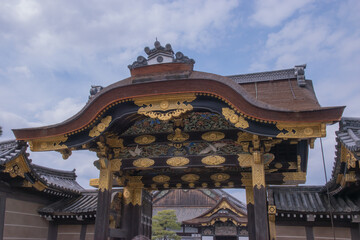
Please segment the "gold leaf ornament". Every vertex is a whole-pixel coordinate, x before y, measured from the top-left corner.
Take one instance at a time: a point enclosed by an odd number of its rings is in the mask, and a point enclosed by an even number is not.
[[[235,111],[229,108],[222,108],[222,113],[226,120],[230,121],[231,123],[235,125],[235,127],[245,129],[249,127],[249,123],[243,117],[236,114]]]
[[[95,137],[100,135],[109,125],[112,119],[112,117],[110,116],[106,116],[108,117],[103,118],[100,123],[99,123],[90,130],[89,135],[91,137]]]
[[[133,161],[133,165],[136,167],[143,168],[147,168],[153,165],[154,165],[155,161],[151,159],[147,158],[141,158]]]
[[[203,136],[201,136],[203,140],[208,141],[218,141],[224,138],[225,136],[225,134],[221,132],[213,131],[212,132],[208,132],[201,135]]]
[[[175,142],[183,142],[187,140],[188,138],[189,140],[189,134],[182,132],[180,128],[176,128],[174,133],[168,135],[167,139],[170,141]]]
[[[251,166],[253,162],[253,156],[250,154],[238,154],[238,158],[239,166],[242,167],[251,167]]]
[[[230,176],[229,174],[221,173],[217,173],[210,176],[210,177],[213,181],[218,182],[222,182],[227,180],[231,177]]]
[[[144,145],[152,143],[156,140],[155,136],[149,135],[141,135],[143,136],[139,136],[134,139],[134,142],[141,145]]]
[[[169,165],[174,167],[178,167],[183,166],[189,163],[189,159],[184,157],[174,157],[169,159],[165,162]]]
[[[183,175],[181,178],[183,181],[191,183],[198,181],[200,178],[198,175],[194,174],[185,174],[187,175]]]
[[[178,94],[166,95],[143,97],[135,99],[135,104],[139,106],[138,114],[144,115],[152,118],[166,121],[171,119],[175,117],[179,117],[182,114],[193,110],[193,107],[189,103],[196,99],[195,93],[187,93],[183,94]]]
[[[204,164],[212,166],[219,165],[225,162],[225,158],[221,156],[216,155],[213,155],[205,157],[200,161]]]
[[[165,175],[160,175],[153,177],[152,180],[157,183],[164,183],[170,181],[170,177]]]

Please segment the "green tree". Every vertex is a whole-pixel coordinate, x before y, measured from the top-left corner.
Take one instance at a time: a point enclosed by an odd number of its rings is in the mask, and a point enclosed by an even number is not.
[[[175,210],[162,210],[164,211],[160,211],[153,217],[152,228],[152,240],[171,240],[169,239],[180,240],[180,236],[176,235],[175,231],[173,230],[179,230],[181,229],[181,225],[177,222],[177,218],[175,212]]]

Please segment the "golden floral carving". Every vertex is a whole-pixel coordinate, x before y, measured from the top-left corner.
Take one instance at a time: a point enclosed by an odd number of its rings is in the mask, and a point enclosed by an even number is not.
[[[203,164],[210,165],[212,166],[221,164],[225,162],[225,158],[221,156],[216,155],[212,155],[210,156],[204,157],[201,161]]]
[[[165,175],[160,175],[153,177],[152,180],[157,183],[164,183],[170,181],[170,177]]]
[[[4,172],[9,173],[12,178],[19,176],[23,178],[25,178],[25,173],[30,172],[30,169],[25,160],[22,156],[17,157],[17,158],[10,161],[5,164],[5,167]]]
[[[209,187],[208,186],[208,184],[206,183],[202,183],[202,187],[205,188]]]
[[[175,167],[183,166],[189,163],[190,160],[188,158],[182,157],[173,157],[169,159],[165,162],[169,165]]]
[[[106,137],[106,143],[109,147],[113,148],[117,148],[121,150],[124,150],[125,148],[123,144],[123,139],[118,137],[117,135],[113,134],[108,134]]]
[[[194,174],[185,174],[187,175],[183,175],[181,178],[182,180],[186,182],[190,182],[190,183],[198,181],[200,178],[198,175]]]
[[[134,206],[137,205],[141,206],[142,204],[142,190],[144,186],[141,179],[142,179],[142,176],[127,176],[128,181],[127,185],[124,189],[124,196],[125,204],[127,204],[132,203]]]
[[[154,119],[156,118],[160,120],[169,120],[175,117],[179,117],[182,114],[193,110],[193,107],[189,103],[196,99],[195,93],[186,93],[184,94],[178,94],[166,95],[143,97],[135,99],[135,104],[139,106],[138,114],[144,115]]]
[[[181,188],[182,186],[182,184],[181,183],[177,183],[176,186],[177,188]]]
[[[229,121],[233,124],[238,128],[242,128],[245,129],[249,127],[249,123],[243,117],[236,114],[235,111],[229,108],[222,108],[222,114],[224,115],[225,119]]]
[[[180,128],[176,128],[175,131],[175,133],[169,134],[167,138],[169,141],[178,142],[182,142],[186,141],[189,137],[189,134],[182,132]]]
[[[151,159],[147,158],[141,158],[133,161],[133,165],[136,167],[143,168],[147,168],[153,165],[154,165],[155,161]]]
[[[134,142],[138,144],[143,145],[152,143],[156,140],[155,136],[149,135],[141,135],[143,136],[139,136],[134,139]]]
[[[230,176],[229,174],[221,173],[217,173],[210,176],[210,177],[213,181],[218,182],[222,182],[227,180],[231,177]]]
[[[248,142],[253,140],[253,134],[252,134],[245,132],[240,131],[240,132],[237,133],[238,138],[237,139],[237,143]]]
[[[29,140],[29,143],[31,151],[45,151],[56,150],[67,149],[67,146],[63,143],[67,141],[68,137],[64,136],[65,135],[61,135],[59,136],[51,137],[39,139]]]
[[[201,135],[203,136],[201,136],[203,140],[208,141],[218,141],[224,138],[225,136],[225,134],[221,132],[213,131],[209,132],[207,132],[203,134]]]
[[[106,116],[108,117],[103,118],[100,123],[99,123],[95,126],[89,131],[89,136],[91,137],[95,137],[100,135],[109,125],[112,119],[112,117],[110,116]]]

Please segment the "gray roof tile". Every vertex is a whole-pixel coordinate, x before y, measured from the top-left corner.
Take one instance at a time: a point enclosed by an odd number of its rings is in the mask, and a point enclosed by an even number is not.
[[[287,187],[273,187],[269,188],[273,191],[273,196],[268,196],[274,198],[274,203],[276,206],[278,211],[289,212],[316,213],[328,213],[330,210],[327,194],[321,190],[324,188],[321,186],[312,187],[308,186],[292,187],[285,186]],[[351,198],[348,196],[330,196],[330,200],[333,213],[359,213],[360,209],[360,196],[355,197]]]

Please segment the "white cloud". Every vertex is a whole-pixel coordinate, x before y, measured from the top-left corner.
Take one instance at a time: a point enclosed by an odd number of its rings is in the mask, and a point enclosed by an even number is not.
[[[249,18],[259,24],[267,26],[272,27],[276,26],[280,24],[285,20],[293,15],[297,11],[303,8],[314,0],[294,0],[290,1],[286,0],[256,0],[255,3],[255,13]]]
[[[62,66],[69,68],[79,68],[82,61],[88,61],[95,57],[100,59],[102,54],[113,59],[124,51],[133,51],[138,52],[145,44],[149,44],[149,40],[154,41],[156,36],[164,44],[169,41],[175,45],[186,46],[191,49],[200,48],[206,48],[221,40],[221,33],[230,28],[236,20],[233,11],[238,5],[238,0],[216,1],[212,0],[188,1],[135,1],[112,1],[107,3],[94,1],[78,2],[71,1],[49,2],[41,2],[41,10],[36,5],[40,2],[20,2],[19,5],[7,3],[7,7],[0,8],[0,15],[6,15],[0,19],[0,26],[8,26],[0,29],[0,35],[7,36],[0,43],[9,43],[9,39],[16,44],[17,51],[23,55],[21,61],[29,61],[33,64],[40,64],[58,68]],[[25,22],[17,21],[18,15],[9,14],[8,11],[22,12],[27,19]],[[122,65],[129,64],[128,59]],[[25,3],[31,6],[24,6]]]
[[[81,110],[81,109],[84,105],[84,103],[79,102],[75,99],[71,98],[66,98],[61,101],[56,105],[52,108],[48,109],[37,114],[36,115],[36,116],[44,125],[55,124],[63,121],[71,117]]]
[[[0,136],[0,141],[13,139],[15,138],[11,130],[12,129],[23,128],[32,127],[36,127],[41,126],[41,123],[33,122],[28,121],[28,120],[23,117],[11,112],[1,111],[0,112],[0,126],[2,127],[3,133],[1,137]]]

